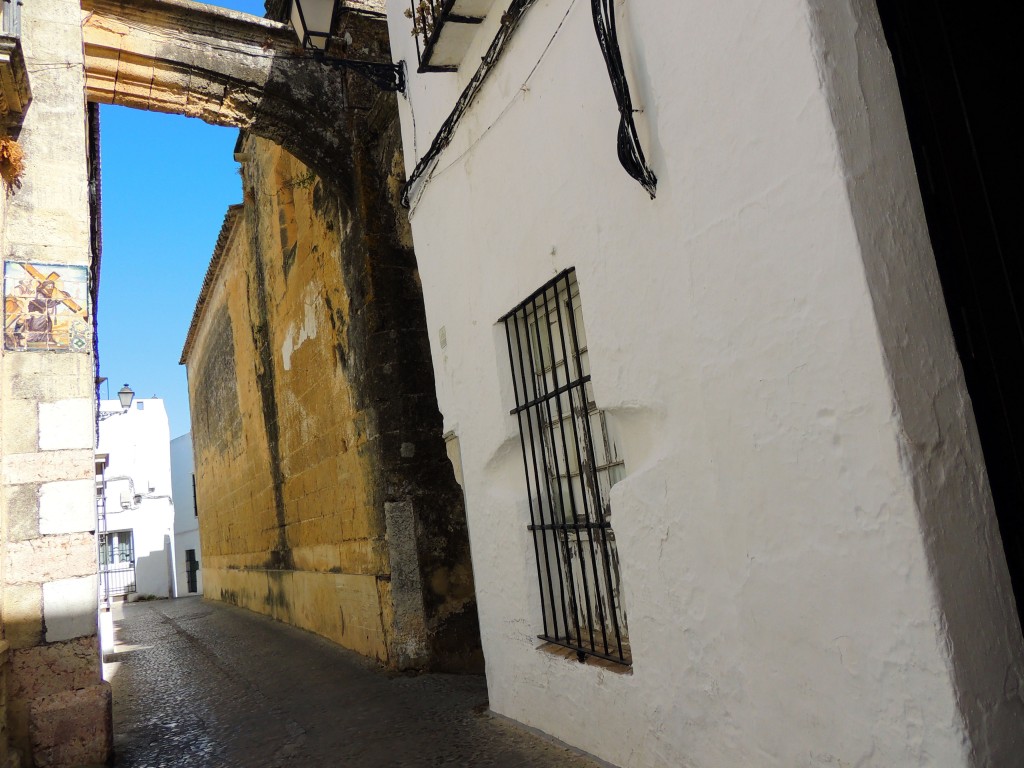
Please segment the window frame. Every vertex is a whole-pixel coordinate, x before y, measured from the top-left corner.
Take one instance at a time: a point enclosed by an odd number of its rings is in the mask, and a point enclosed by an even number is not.
[[[530,522],[543,614],[543,631],[539,638],[575,651],[580,662],[590,655],[629,666],[631,658],[622,599],[618,554],[611,523],[610,488],[624,474],[624,464],[608,431],[606,416],[594,399],[578,284],[573,267],[558,274],[499,320],[505,331],[516,406],[509,412],[517,418],[527,487]]]

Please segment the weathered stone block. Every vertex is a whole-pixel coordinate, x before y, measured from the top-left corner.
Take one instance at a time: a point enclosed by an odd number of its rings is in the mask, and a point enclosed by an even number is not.
[[[113,103],[117,105],[143,110],[149,110],[150,106],[150,101],[148,88],[142,89],[126,86],[119,82],[113,97]]]
[[[38,406],[39,444],[40,450],[85,449],[92,448],[94,443],[94,417],[93,402],[91,398],[61,399],[55,402],[40,402]]]
[[[108,92],[111,99],[116,86],[119,53],[118,49],[107,49],[98,45],[89,47],[86,61],[87,67],[87,85],[91,97],[105,103],[111,103],[101,97]]]
[[[124,85],[131,85],[135,94],[149,94],[153,86],[155,74],[154,61],[151,55],[140,55],[136,53],[122,50],[118,62],[118,90]],[[179,83],[179,90],[187,87],[188,76],[185,72]]]
[[[45,36],[55,28],[65,27],[70,28],[78,27],[81,22],[81,10],[77,4],[48,2],[50,3],[40,3],[38,9],[33,9],[32,15],[26,14],[23,20],[23,25],[28,36],[39,41],[41,45],[46,45],[46,50],[50,50],[51,46],[46,44],[47,39]]]
[[[9,685],[10,702],[30,700],[67,690],[84,688],[97,684],[100,680],[98,637],[80,637],[74,640],[12,651]]]
[[[109,684],[104,682],[83,689],[66,691],[37,699],[30,705],[29,720],[32,755],[36,768],[67,768],[92,764],[98,765],[106,763],[112,751],[113,737],[111,710],[111,693]]]
[[[3,425],[3,438],[5,451],[13,454],[22,453],[32,453],[39,450],[38,439],[38,421],[36,412],[35,403],[26,400],[12,399],[4,402],[5,417]]]
[[[3,608],[5,637],[12,647],[16,649],[32,647],[43,642],[42,592],[40,584],[25,584],[23,585],[6,585],[3,590]]]
[[[94,478],[94,450],[48,451],[36,453],[6,454],[2,457],[2,479],[5,484],[12,485],[74,479]]]
[[[46,630],[45,638],[47,642],[67,640],[82,636],[96,635],[97,629],[97,576],[93,575],[79,578],[64,579],[43,584],[43,613]]]
[[[4,383],[4,397],[18,398],[33,402],[50,402],[71,398],[87,398],[93,395],[92,362],[87,355],[28,355],[7,359],[6,365],[11,365],[12,374]],[[40,259],[41,255],[29,246],[25,246],[17,256],[29,260]],[[46,263],[82,263],[81,253],[76,260],[59,260],[45,259]]]
[[[37,583],[78,576],[95,575],[97,569],[95,537],[87,532],[63,535],[45,536],[36,539],[9,543],[6,578],[9,583]]]
[[[41,534],[55,534],[94,531],[96,527],[96,514],[94,500],[94,481],[90,479],[47,482],[40,486],[38,501],[38,529]]]
[[[39,485],[31,483],[4,487],[2,490],[6,505],[8,520],[8,541],[19,541],[39,537]]]

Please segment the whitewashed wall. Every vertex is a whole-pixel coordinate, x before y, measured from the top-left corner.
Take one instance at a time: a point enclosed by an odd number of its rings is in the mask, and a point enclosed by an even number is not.
[[[197,592],[202,595],[202,556],[200,543],[198,518],[194,504],[193,474],[194,470],[194,457],[190,432],[173,439],[170,444],[172,485],[174,504],[175,581],[177,597],[189,596],[187,581],[186,564],[186,550],[194,549],[201,568],[197,574]]]
[[[136,563],[136,582],[137,596],[173,597],[174,549],[174,510],[172,499],[169,424],[163,401],[157,398],[136,398],[127,412],[101,420],[98,452],[110,454],[107,469],[107,531],[132,530]],[[102,400],[101,411],[120,411],[120,405],[117,400]]]
[[[491,708],[621,766],[1013,765],[1024,729],[1021,639],[972,418],[939,293],[892,68],[871,0],[836,2],[618,2],[619,26],[645,148],[660,182],[655,202],[618,166],[615,149],[617,113],[586,1],[540,0],[531,11],[411,211],[444,426],[460,438]],[[562,269],[577,267],[596,397],[619,433],[627,476],[611,492],[634,662],[630,675],[564,660],[538,650],[541,618],[507,352],[496,320]],[[457,74],[417,74],[406,0],[388,2],[394,59],[410,61],[410,99],[400,101],[407,168],[424,152],[493,36],[507,2],[497,1]]]

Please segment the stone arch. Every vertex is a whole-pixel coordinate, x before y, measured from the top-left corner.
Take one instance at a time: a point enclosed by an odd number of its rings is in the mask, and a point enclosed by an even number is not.
[[[82,0],[83,32],[87,100],[93,102],[196,117],[213,124],[235,126],[275,142],[324,176],[338,178],[338,170],[350,164],[352,122],[382,98],[395,98],[390,94],[378,94],[342,70],[325,66],[302,53],[289,27],[277,22],[185,0]],[[355,32],[349,55],[372,59],[387,59],[388,49],[386,24],[382,18],[353,9],[344,24]]]

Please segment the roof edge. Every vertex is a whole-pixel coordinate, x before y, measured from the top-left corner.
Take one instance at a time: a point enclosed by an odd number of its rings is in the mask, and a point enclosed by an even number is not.
[[[244,204],[235,204],[228,207],[206,274],[203,281],[179,360],[179,365],[186,365],[201,321],[205,313],[206,303],[213,288],[214,283],[219,275],[227,249],[228,244],[240,218],[240,214],[244,209]]]

